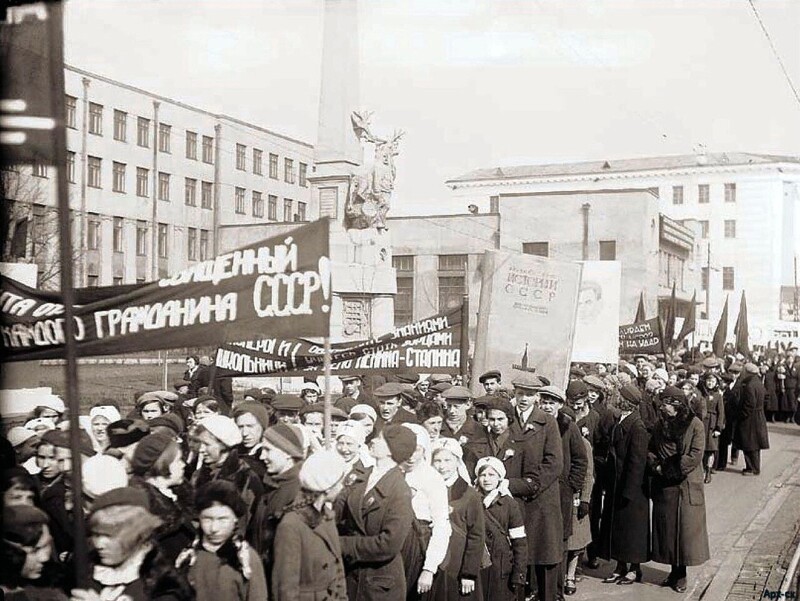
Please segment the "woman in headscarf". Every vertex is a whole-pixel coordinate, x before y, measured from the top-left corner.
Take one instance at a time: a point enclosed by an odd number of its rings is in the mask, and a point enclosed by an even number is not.
[[[710,483],[715,469],[719,445],[719,438],[725,427],[726,418],[722,392],[719,385],[719,376],[713,372],[708,372],[704,377],[702,384],[706,403],[706,417],[704,421],[706,440],[705,452],[703,461],[705,474],[704,483]]]
[[[95,405],[90,409],[89,416],[91,427],[88,431],[92,440],[94,448],[98,453],[102,453],[108,448],[109,440],[107,429],[108,425],[121,419],[121,415],[117,406],[109,402],[105,402]]]
[[[340,424],[335,437],[335,449],[345,462],[348,468],[348,474],[354,470],[358,470],[363,471],[365,468],[374,466],[374,460],[365,444],[365,440],[366,434],[364,426],[359,422],[352,420],[347,420]]]
[[[447,485],[452,533],[450,539],[446,558],[441,567],[440,575],[434,580],[434,586],[437,590],[434,596],[454,601],[460,599],[469,599],[480,600],[483,596],[479,581],[480,569],[487,563],[488,554],[486,550],[484,517],[481,497],[470,485],[467,471],[463,461],[463,449],[457,440],[449,438],[441,438],[433,452],[432,463]]]
[[[407,592],[409,600],[434,598],[431,593],[435,577],[445,557],[451,533],[447,487],[442,477],[430,464],[431,447],[428,433],[421,425],[406,423],[401,425],[414,433],[416,440],[416,448],[411,457],[400,466],[405,473],[405,479],[412,492],[412,503],[415,519],[405,541],[402,553],[406,574]]]
[[[652,522],[653,526],[652,561],[671,565],[671,572],[661,584],[683,594],[687,588],[687,566],[700,565],[709,559],[709,552],[703,482],[703,457],[706,437],[702,421],[694,415],[681,391],[669,386],[662,394],[661,416],[654,428],[648,449],[648,465],[652,474]]]
[[[481,495],[485,522],[486,545],[492,565],[481,569],[480,576],[484,601],[516,601],[518,591],[525,587],[528,558],[528,548],[523,516],[518,503],[509,493],[505,467],[500,459],[493,457],[484,457],[477,461],[475,472],[477,488]]]

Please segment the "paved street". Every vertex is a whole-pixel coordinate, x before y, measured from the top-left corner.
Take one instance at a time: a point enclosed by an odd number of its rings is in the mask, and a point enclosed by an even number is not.
[[[743,458],[735,472],[731,467],[727,472],[716,474],[712,483],[706,486],[707,517],[712,559],[705,566],[689,569],[690,584],[687,593],[682,596],[667,588],[662,588],[658,585],[667,575],[670,566],[651,563],[644,565],[644,583],[640,585],[622,586],[601,583],[597,576],[606,576],[613,567],[613,563],[605,562],[598,571],[587,571],[583,581],[578,584],[578,593],[571,598],[577,601],[606,598],[623,599],[672,600],[681,598],[708,601],[724,601],[741,571],[748,552],[778,511],[789,502],[797,506],[800,460],[800,430],[797,426],[770,424],[770,449],[762,454],[762,473],[760,477],[744,477],[739,472],[743,466]],[[793,533],[786,531],[787,542]]]

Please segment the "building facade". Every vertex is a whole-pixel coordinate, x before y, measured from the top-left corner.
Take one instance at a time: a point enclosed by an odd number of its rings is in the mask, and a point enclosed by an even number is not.
[[[66,65],[65,75],[69,194],[72,213],[76,286],[117,285],[148,281],[215,255],[218,249],[218,228],[224,224],[249,224],[306,221],[316,215],[307,179],[313,171],[313,145],[225,115],[216,114]],[[21,166],[3,173],[4,198],[11,203],[5,256],[12,260],[28,260],[39,264],[41,286],[58,287],[53,266],[58,247],[55,226],[55,173],[51,167]]]
[[[654,190],[659,213],[697,233],[696,253],[700,271],[697,286],[698,316],[717,321],[727,297],[731,304],[730,319],[735,321],[739,299],[746,290],[750,322],[764,327],[781,320],[797,320],[795,268],[800,251],[800,158],[742,153],[691,155],[477,170],[447,182],[458,204],[474,204],[485,211],[509,197],[528,197],[531,202],[545,194],[576,194],[637,188]],[[670,235],[668,225],[665,243],[660,247],[659,296],[663,301],[681,266],[673,251],[686,243],[684,235]],[[695,290],[678,280],[678,290],[684,288],[684,300]]]

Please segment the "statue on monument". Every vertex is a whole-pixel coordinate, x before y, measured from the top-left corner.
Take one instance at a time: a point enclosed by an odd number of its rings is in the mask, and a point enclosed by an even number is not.
[[[387,229],[386,217],[390,208],[390,199],[396,175],[394,159],[399,153],[398,147],[400,139],[405,133],[397,130],[388,141],[372,134],[369,121],[371,113],[352,112],[351,119],[353,130],[360,141],[374,145],[374,164],[352,177],[345,210],[344,224],[346,229],[363,229],[376,228],[379,233]]]

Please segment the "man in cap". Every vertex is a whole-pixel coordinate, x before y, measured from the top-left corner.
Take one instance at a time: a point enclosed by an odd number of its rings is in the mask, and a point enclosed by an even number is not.
[[[362,377],[359,375],[341,375],[339,378],[342,384],[342,395],[333,402],[347,413],[354,404],[365,404],[376,405],[362,389]],[[339,401],[346,399],[350,407],[340,406]]]
[[[375,432],[381,432],[384,427],[389,424],[398,425],[404,423],[417,423],[415,415],[402,407],[402,401],[401,396],[405,389],[404,385],[394,382],[387,382],[376,389],[373,394],[378,406],[378,418],[375,424]]]
[[[469,389],[461,386],[454,386],[446,390],[443,395],[446,405],[445,419],[442,426],[441,436],[457,440],[463,445],[478,437],[485,437],[485,432],[476,421],[472,419],[469,413],[472,407],[472,395]]]
[[[444,392],[453,386],[449,382],[439,382],[434,384],[429,388],[428,395],[431,401],[438,404],[445,410]]]
[[[741,394],[737,422],[735,426],[734,439],[737,448],[743,452],[745,460],[745,467],[741,474],[745,475],[760,475],[761,462],[760,457],[761,449],[769,449],[769,438],[764,411],[764,404],[766,391],[759,375],[759,368],[754,363],[747,363],[744,368],[745,374],[741,382]]]
[[[269,427],[270,419],[270,413],[265,406],[255,401],[239,403],[233,413],[233,417],[242,437],[242,442],[237,448],[240,458],[247,463],[261,479],[265,473],[265,467],[260,458],[262,446],[262,439],[264,431]]]
[[[408,428],[396,425],[388,425],[370,442],[370,452],[375,460],[375,466],[351,474],[346,478],[344,490],[335,503],[342,555],[345,565],[348,599],[402,601],[406,599],[407,586],[401,551],[412,525],[414,514],[411,503],[412,492],[399,465],[409,460],[416,450],[417,442],[415,434]]]
[[[271,406],[274,412],[274,417],[275,421],[290,424],[300,425],[299,411],[304,407],[304,401],[297,396],[289,394],[278,394],[272,402]]]
[[[534,418],[543,420],[545,415],[540,411],[536,411],[539,399],[539,391],[545,384],[540,378],[532,374],[525,373],[516,377],[512,382],[515,397],[514,401],[516,412],[516,418],[511,425],[511,430],[515,435],[522,434],[531,429]]]
[[[502,377],[500,370],[489,370],[479,376],[479,382],[483,387],[487,395],[497,394],[502,389],[501,381]]]

